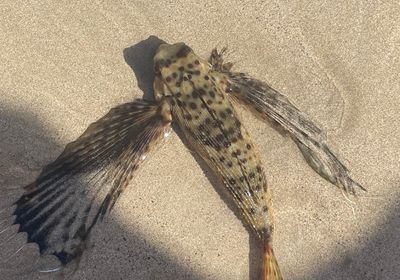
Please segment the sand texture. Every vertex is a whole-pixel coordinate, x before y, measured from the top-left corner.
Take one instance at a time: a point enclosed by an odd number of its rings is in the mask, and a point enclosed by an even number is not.
[[[246,72],[264,81],[286,95],[301,109],[326,130],[329,144],[352,171],[353,177],[368,189],[367,193],[349,203],[338,189],[319,177],[306,163],[294,143],[244,110],[239,111],[245,125],[253,136],[261,155],[273,195],[276,223],[274,249],[286,280],[322,279],[327,280],[389,280],[400,279],[400,152],[400,6],[397,1],[272,1],[215,1],[20,1],[2,0],[0,7],[0,205],[6,205],[16,197],[4,189],[25,186],[36,178],[42,167],[56,158],[66,144],[77,138],[86,127],[116,105],[152,94],[152,55],[161,40],[170,43],[183,41],[205,58],[213,47],[229,46],[227,59],[235,63],[234,69]],[[109,217],[92,231],[94,246],[87,251],[72,279],[191,279],[228,280],[258,279],[260,244],[243,224],[232,202],[221,194],[219,185],[211,173],[188,149],[177,134],[173,133],[166,143],[140,168],[129,187],[120,198]],[[27,275],[22,273],[23,261],[16,268],[0,263],[0,279],[54,279],[49,275]]]

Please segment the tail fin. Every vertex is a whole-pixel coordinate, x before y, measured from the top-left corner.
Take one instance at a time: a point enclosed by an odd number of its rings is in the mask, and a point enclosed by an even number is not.
[[[283,280],[282,274],[281,274],[278,263],[273,251],[270,241],[267,238],[264,242],[263,264],[263,268],[261,280]]]

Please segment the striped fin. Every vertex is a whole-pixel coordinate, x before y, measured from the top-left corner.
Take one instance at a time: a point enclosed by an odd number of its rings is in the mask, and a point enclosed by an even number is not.
[[[169,107],[165,101],[155,102],[138,100],[114,108],[102,118],[89,126],[87,130],[75,141],[67,145],[62,154],[52,163],[45,167],[35,182],[25,187],[25,193],[15,203],[15,219],[14,224],[19,224],[19,232],[27,232],[29,242],[38,243],[41,255],[55,255],[63,265],[80,256],[85,249],[87,239],[91,230],[98,220],[111,210],[117,199],[129,182],[135,171],[151,149],[162,140],[170,128],[171,116]]]
[[[299,148],[307,162],[318,174],[333,184],[350,193],[355,194],[355,189],[358,188],[365,191],[363,187],[352,179],[346,167],[329,148],[325,142],[324,132],[318,127],[303,113],[297,108],[284,96],[266,84],[258,80],[252,78],[242,73],[226,73],[229,84],[226,90],[234,100],[246,106],[257,116],[267,121],[275,121],[284,131],[288,132]]]

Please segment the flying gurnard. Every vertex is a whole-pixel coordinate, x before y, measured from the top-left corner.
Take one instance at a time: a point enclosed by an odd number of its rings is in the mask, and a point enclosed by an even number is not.
[[[272,247],[273,221],[271,213],[271,197],[263,166],[253,141],[236,113],[233,103],[241,104],[263,120],[273,124],[292,138],[300,150],[308,164],[320,175],[343,190],[355,194],[356,187],[365,190],[349,176],[349,172],[325,143],[323,131],[301,112],[284,96],[266,84],[243,73],[231,71],[232,64],[223,62],[223,53],[214,49],[207,61],[200,58],[184,43],[159,45],[154,58],[154,101],[138,100],[115,107],[106,115],[94,123],[75,141],[67,145],[64,151],[55,161],[44,168],[36,181],[25,187],[25,193],[14,203],[13,224],[19,224],[19,232],[27,232],[28,241],[38,244],[41,255],[55,255],[63,266],[79,258],[85,250],[90,232],[97,221],[110,211],[147,154],[169,134],[172,121],[181,129],[186,140],[221,180],[226,187],[248,223],[263,244],[263,262],[261,279],[267,280],[283,279]]]

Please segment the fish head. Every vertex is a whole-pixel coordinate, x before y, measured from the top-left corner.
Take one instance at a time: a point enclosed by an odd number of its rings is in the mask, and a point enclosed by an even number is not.
[[[210,69],[208,62],[197,56],[190,47],[183,43],[178,43],[174,44],[163,44],[159,46],[154,57],[155,87],[156,98],[159,91],[163,93],[159,95],[170,95],[182,91],[181,87],[184,81],[190,80],[192,78],[199,77],[205,75]],[[162,90],[157,91],[158,88]]]
[[[194,54],[192,49],[184,43],[182,41],[181,43],[171,44],[161,44],[158,48],[154,57],[154,69],[156,73],[162,73],[172,65],[177,65],[182,66],[181,64],[190,57]]]

